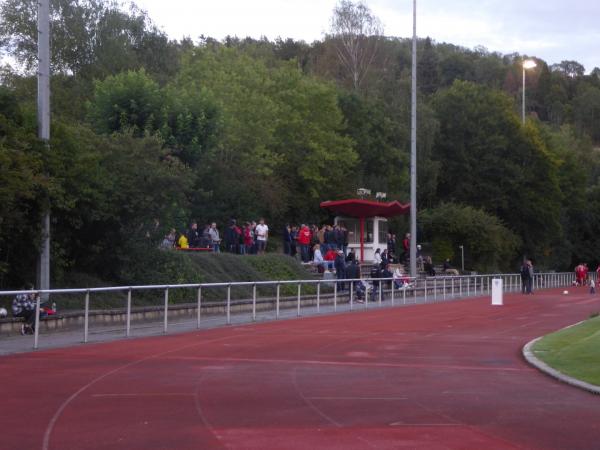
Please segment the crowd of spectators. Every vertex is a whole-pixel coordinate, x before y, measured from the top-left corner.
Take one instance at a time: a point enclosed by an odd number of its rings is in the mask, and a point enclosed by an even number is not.
[[[238,254],[265,254],[270,229],[262,218],[257,222],[246,222],[239,226],[236,219],[231,219],[222,235],[218,228],[216,222],[208,223],[201,230],[196,222],[192,222],[187,230],[183,230],[178,234],[173,227],[161,243],[160,247],[165,249],[176,248],[184,250],[208,250],[217,253],[223,251]]]
[[[328,251],[334,253],[341,250],[344,255],[347,255],[348,249],[348,230],[342,225],[324,225],[320,228],[315,225],[302,224],[299,226],[289,224],[284,227],[283,238],[284,253],[293,257],[300,255],[301,262],[308,263],[314,260],[317,248],[324,259],[331,260],[327,258]]]

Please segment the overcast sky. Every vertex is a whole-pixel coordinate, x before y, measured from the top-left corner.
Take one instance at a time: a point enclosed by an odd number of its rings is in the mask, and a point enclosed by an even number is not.
[[[447,42],[471,48],[481,45],[492,51],[523,54],[540,57],[550,64],[566,60],[575,60],[583,64],[588,72],[600,65],[600,0],[418,0],[418,37],[430,37],[438,42]],[[259,37],[263,35],[271,39],[278,37],[300,39],[310,42],[322,38],[328,27],[335,0],[134,0],[136,4],[147,11],[154,22],[172,38],[190,37],[194,40],[202,34],[220,39],[227,35]],[[367,4],[383,23],[386,36],[408,37],[412,35],[412,0],[366,0]]]

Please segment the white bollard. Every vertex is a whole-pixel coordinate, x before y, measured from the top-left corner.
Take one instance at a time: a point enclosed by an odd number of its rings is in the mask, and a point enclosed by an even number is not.
[[[492,281],[492,305],[497,306],[503,306],[503,280],[500,278],[493,278]]]

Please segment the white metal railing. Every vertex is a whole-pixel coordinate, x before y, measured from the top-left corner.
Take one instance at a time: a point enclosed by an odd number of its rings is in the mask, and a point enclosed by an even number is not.
[[[393,278],[384,278],[292,280],[162,285],[125,286],[93,288],[58,289],[31,291],[0,291],[0,297],[34,293],[39,294],[84,294],[84,319],[83,342],[87,344],[89,336],[90,295],[96,293],[127,292],[126,305],[125,336],[129,337],[131,333],[132,297],[134,292],[158,290],[163,292],[163,332],[168,333],[169,291],[180,289],[196,289],[195,303],[197,327],[201,326],[203,307],[221,305],[225,307],[225,324],[231,324],[232,308],[231,289],[237,287],[252,287],[252,298],[240,299],[246,302],[251,301],[251,320],[256,321],[258,296],[257,287],[271,286],[275,287],[275,298],[265,296],[264,300],[274,302],[275,318],[279,320],[282,304],[289,309],[293,307],[287,305],[294,302],[288,297],[282,299],[281,286],[296,285],[295,304],[298,318],[302,313],[302,300],[314,299],[316,303],[316,312],[320,313],[323,299],[331,299],[333,312],[337,311],[340,304],[346,304],[350,311],[354,310],[357,302],[357,282],[362,281],[369,283],[372,289],[366,289],[363,309],[369,309],[369,303],[381,306],[384,298],[389,296],[391,306],[451,300],[465,297],[485,295],[491,293],[491,280],[497,278],[503,279],[503,291],[507,293],[521,291],[523,287],[520,274],[487,274],[466,276],[442,276],[422,278],[403,278],[409,281],[408,285],[398,286]],[[553,288],[572,285],[573,273],[567,273],[543,273],[535,274],[533,280],[533,289]],[[209,305],[203,304],[203,289],[226,289],[224,304],[212,301]],[[39,347],[40,299],[38,294],[35,314],[34,349]],[[316,286],[313,293],[303,293],[302,286]],[[343,284],[348,285],[349,289],[340,294],[337,286]],[[322,287],[330,288],[330,292],[323,292]],[[595,278],[595,273],[590,275]]]

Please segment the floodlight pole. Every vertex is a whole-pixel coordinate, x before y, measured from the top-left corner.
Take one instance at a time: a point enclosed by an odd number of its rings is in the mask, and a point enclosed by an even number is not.
[[[416,0],[413,0],[413,27],[412,50],[412,72],[411,95],[411,161],[410,178],[411,182],[410,189],[410,214],[411,220],[410,259],[410,272],[412,278],[417,276],[416,254],[417,236],[417,203],[416,190],[417,168],[417,155],[416,151],[417,129],[417,45],[416,22]]]
[[[37,79],[38,83],[37,102],[38,137],[43,141],[45,145],[49,145],[50,133],[50,22],[49,0],[38,0],[38,75]],[[38,289],[46,290],[50,288],[50,217],[49,206],[46,206],[47,209],[42,220],[42,241],[37,273],[37,285]]]

